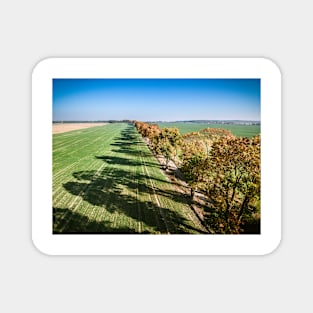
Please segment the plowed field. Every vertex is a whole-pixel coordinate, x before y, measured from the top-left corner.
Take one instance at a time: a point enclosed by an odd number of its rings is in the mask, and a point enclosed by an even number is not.
[[[71,131],[76,130],[94,127],[98,126],[102,126],[106,124],[107,123],[54,123],[53,126],[53,130],[52,128],[53,134],[55,134],[62,133]]]

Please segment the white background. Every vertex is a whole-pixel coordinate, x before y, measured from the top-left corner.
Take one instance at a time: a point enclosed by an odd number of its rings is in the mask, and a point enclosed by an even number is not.
[[[312,54],[311,36],[312,22],[310,1],[215,1],[128,1],[29,1],[1,1],[0,8],[1,57],[0,61],[1,111],[1,197],[1,270],[0,277],[1,295],[0,310],[4,312],[93,312],[97,311],[114,312],[196,312],[200,311],[233,312],[271,312],[287,310],[301,312],[312,311],[311,290],[312,278],[312,234],[313,208],[311,199],[312,183],[310,124],[312,116]],[[280,66],[283,76],[283,226],[282,241],[278,250],[269,256],[248,257],[49,257],[39,253],[31,243],[31,70],[39,60],[53,56],[67,57],[80,56],[114,57],[119,56],[173,56],[208,57],[239,56],[270,57]]]
[[[41,252],[51,255],[232,255],[262,255],[271,253],[279,245],[281,238],[281,134],[281,74],[277,65],[268,59],[262,58],[48,58],[40,62],[33,71],[32,80],[32,229],[32,239],[35,245]],[[162,236],[104,235],[106,236],[76,235],[56,236],[51,233],[52,183],[52,145],[51,141],[52,101],[52,78],[74,78],[174,78],[259,78],[261,82],[261,114],[262,128],[261,167],[262,171],[261,186],[261,208],[262,214],[261,235],[186,236],[182,235]]]

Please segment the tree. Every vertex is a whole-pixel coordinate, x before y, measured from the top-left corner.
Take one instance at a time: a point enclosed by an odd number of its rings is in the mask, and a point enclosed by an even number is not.
[[[183,135],[182,154],[182,163],[181,170],[184,175],[186,180],[190,187],[191,198],[193,199],[194,197],[195,190],[200,189],[205,190],[208,181],[209,169],[209,161],[210,151],[213,143],[223,137],[228,138],[235,138],[230,131],[223,129],[210,128],[206,128],[197,132],[194,132]]]
[[[167,139],[168,142],[171,147],[169,150],[169,157],[175,160],[178,154],[178,151],[182,143],[182,138],[179,132],[178,128],[174,127],[172,128],[163,128],[161,132],[160,136]]]
[[[161,131],[158,125],[156,124],[151,124],[146,130],[145,136],[150,139],[150,140],[159,135]]]
[[[208,155],[207,157],[205,146],[201,142],[193,141],[189,142],[185,142],[182,147],[182,164],[180,169],[184,175],[184,177],[190,188],[190,193],[191,199],[195,199],[194,198],[195,191],[203,186],[206,181],[206,177],[207,173],[206,169],[208,161]]]
[[[260,135],[251,139],[245,138],[223,137],[213,143],[210,153],[208,165],[208,175],[207,194],[215,208],[214,213],[210,215],[207,221],[214,230],[219,233],[240,233],[242,227],[243,217],[248,217],[256,211],[256,205],[260,198]]]
[[[150,148],[154,153],[158,155],[162,155],[166,160],[165,168],[167,169],[170,160],[176,158],[181,140],[181,136],[177,128],[165,128],[161,129],[156,125],[151,125],[150,132],[146,135],[149,135],[150,143]]]
[[[205,146],[207,155],[208,155],[211,147],[214,141],[215,141],[222,137],[234,137],[234,135],[229,130],[216,128],[206,128],[197,132],[193,132],[183,135],[183,140],[186,142],[195,141],[200,142]]]

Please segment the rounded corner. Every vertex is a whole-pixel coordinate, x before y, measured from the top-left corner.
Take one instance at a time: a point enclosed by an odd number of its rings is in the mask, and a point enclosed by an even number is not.
[[[269,250],[262,254],[262,256],[268,256],[273,254],[277,252],[276,251],[280,248],[282,241],[282,237],[280,236],[275,243],[271,246]]]
[[[45,256],[52,256],[52,254],[46,251],[40,247],[40,244],[36,243],[36,241],[32,236],[31,241],[33,246],[37,252]]]
[[[51,57],[47,57],[45,58],[44,58],[40,60],[33,66],[32,70],[31,72],[33,77],[37,72],[38,72],[45,66],[53,60],[56,58]]]
[[[266,66],[271,68],[275,72],[279,75],[280,79],[282,76],[282,71],[280,67],[277,62],[272,59],[268,57],[262,57],[261,59],[266,65]]]

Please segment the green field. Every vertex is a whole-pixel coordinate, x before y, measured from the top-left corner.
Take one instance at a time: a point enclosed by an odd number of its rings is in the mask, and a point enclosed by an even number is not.
[[[229,130],[236,136],[241,137],[252,137],[256,135],[260,134],[260,125],[249,125],[227,124],[219,124],[197,123],[191,123],[185,122],[187,123],[179,122],[168,122],[164,123],[158,123],[159,127],[163,128],[166,127],[177,127],[182,135],[183,134],[198,131],[205,128],[221,128]]]
[[[53,135],[53,233],[147,233],[151,234],[170,233],[178,234],[191,233],[202,233],[206,232],[189,206],[185,197],[181,194],[176,185],[170,182],[160,169],[159,165],[135,129],[133,125],[118,123]]]

